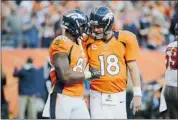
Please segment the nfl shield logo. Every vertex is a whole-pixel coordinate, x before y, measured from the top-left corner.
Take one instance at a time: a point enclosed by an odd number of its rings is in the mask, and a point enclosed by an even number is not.
[[[112,99],[111,98],[111,95],[108,95],[108,100]]]

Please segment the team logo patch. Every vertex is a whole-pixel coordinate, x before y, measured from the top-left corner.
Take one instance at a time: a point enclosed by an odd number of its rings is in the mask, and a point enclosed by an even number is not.
[[[83,20],[85,20],[85,18],[81,15],[77,13],[71,13],[66,16],[69,17],[70,17],[74,19],[75,21],[78,17],[79,18]]]
[[[110,12],[106,14],[102,20],[105,21],[109,19],[110,20],[112,20],[114,16],[113,13]]]
[[[97,48],[97,46],[95,45],[93,45],[91,46],[92,50],[96,50]]]

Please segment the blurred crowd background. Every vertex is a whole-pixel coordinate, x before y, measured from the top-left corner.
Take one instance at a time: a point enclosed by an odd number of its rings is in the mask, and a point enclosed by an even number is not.
[[[132,1],[86,1],[19,1],[2,1],[2,14],[1,19],[2,23],[1,27],[2,33],[2,47],[5,48],[48,48],[53,38],[61,33],[60,22],[61,16],[67,11],[71,9],[80,9],[89,15],[91,9],[99,5],[107,6],[112,9],[115,16],[115,25],[114,29],[121,29],[128,30],[136,34],[139,43],[141,47],[152,49],[158,49],[166,45],[170,42],[174,40],[174,26],[176,21],[178,17],[178,8],[175,1],[146,1],[148,0],[140,1],[136,0]]]
[[[142,1],[137,0],[129,1],[63,1],[25,1],[17,0],[15,1],[2,1],[1,6],[1,44],[2,50],[12,49],[14,50],[19,49],[31,48],[29,49],[44,48],[49,48],[53,38],[61,34],[60,20],[63,14],[67,11],[71,9],[80,9],[89,15],[92,9],[97,6],[108,6],[113,12],[115,16],[115,24],[113,29],[117,30],[121,29],[130,31],[134,33],[137,37],[138,42],[142,50],[148,50],[153,51],[155,50],[164,51],[166,45],[175,40],[174,26],[178,20],[178,3],[175,1],[150,1],[146,0]],[[167,112],[159,113],[160,96],[160,92],[163,86],[154,81],[151,83],[146,83],[142,79],[143,101],[143,107],[141,112],[136,115],[137,118],[167,118]],[[42,75],[37,79],[43,79],[43,87],[45,92],[40,92],[44,94],[42,96],[38,92],[38,96],[41,96],[38,100],[39,104],[37,104],[39,110],[37,110],[39,114],[36,118],[41,118],[41,112],[46,101],[47,95],[50,88],[50,82],[49,73],[50,67],[47,58],[45,65],[39,70],[38,74]],[[86,95],[88,95],[89,87],[88,83],[86,81],[86,88],[87,90]],[[129,91],[127,96],[133,96]],[[2,77],[5,79],[5,72]],[[17,69],[15,67],[15,72],[17,72]],[[33,84],[35,85],[38,83],[34,82]],[[14,116],[14,118],[18,118],[18,116]],[[43,102],[39,101],[42,100]]]

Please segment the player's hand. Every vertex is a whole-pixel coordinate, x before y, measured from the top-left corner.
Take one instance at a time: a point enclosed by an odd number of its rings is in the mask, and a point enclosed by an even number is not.
[[[134,115],[135,115],[135,113],[141,109],[142,101],[141,100],[141,96],[134,96],[131,102],[130,107],[131,108]]]
[[[18,71],[18,67],[16,65],[14,68],[14,71]]]
[[[101,74],[100,70],[97,69],[90,66],[89,67],[89,71],[91,72],[92,76],[90,79],[96,79],[100,78],[101,75],[100,72]]]
[[[100,71],[99,70],[95,68],[89,67],[89,70],[86,69],[84,72],[85,76],[85,79],[87,79],[91,80],[100,78],[101,74],[100,76]]]

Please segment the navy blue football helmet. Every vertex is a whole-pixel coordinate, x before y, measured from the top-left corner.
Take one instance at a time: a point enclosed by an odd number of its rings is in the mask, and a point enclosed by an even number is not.
[[[61,26],[63,28],[67,29],[69,33],[70,33],[74,36],[77,37],[82,36],[82,34],[87,32],[88,26],[88,19],[87,15],[82,12],[83,11],[77,10],[72,10],[63,15]]]
[[[92,10],[92,11],[90,15],[90,19],[89,21],[90,25],[90,29],[92,29],[92,26],[95,25],[103,26],[104,30],[104,33],[100,34],[94,33],[96,34],[92,34],[92,35],[94,38],[95,39],[101,39],[109,33],[107,32],[111,32],[112,29],[114,24],[114,16],[110,9],[107,7],[100,6]]]

